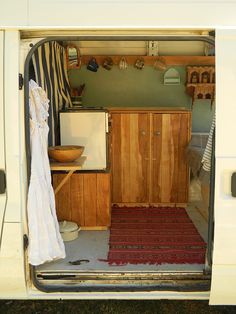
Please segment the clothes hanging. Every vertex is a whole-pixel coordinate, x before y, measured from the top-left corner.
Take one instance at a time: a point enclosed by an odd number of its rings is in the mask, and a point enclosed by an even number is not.
[[[58,144],[58,111],[64,108],[72,107],[72,104],[70,96],[70,87],[67,72],[67,66],[66,59],[65,48],[57,43],[56,41],[51,41],[43,44],[36,50],[32,56],[33,65],[37,84],[44,89],[50,102],[49,115],[49,124],[50,128],[49,137],[49,144],[52,145]]]
[[[61,258],[65,258],[65,251],[64,244],[59,231],[59,227],[56,215],[54,192],[51,183],[51,177],[49,160],[48,155],[48,136],[49,128],[47,122],[48,117],[49,101],[44,90],[37,85],[32,79],[29,83],[29,98],[30,120],[30,133],[31,155],[31,174],[28,195],[27,210],[28,216],[29,238],[29,262],[33,265],[39,265],[46,262]]]

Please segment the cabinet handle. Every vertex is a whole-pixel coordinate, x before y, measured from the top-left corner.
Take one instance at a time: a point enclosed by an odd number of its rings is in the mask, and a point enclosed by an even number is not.
[[[154,131],[153,135],[154,134],[156,136],[160,136],[161,134],[161,132],[159,131]]]
[[[153,161],[157,160],[155,159],[157,158],[152,158]]]
[[[145,130],[141,130],[140,133],[141,135],[145,136],[146,135],[146,131]]]
[[[149,160],[149,158],[147,157],[143,158],[146,160]]]

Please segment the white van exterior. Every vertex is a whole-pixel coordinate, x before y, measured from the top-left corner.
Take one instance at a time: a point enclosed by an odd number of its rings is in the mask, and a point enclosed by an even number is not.
[[[236,199],[232,197],[230,179],[236,168],[236,144],[234,139],[236,132],[236,114],[235,97],[236,75],[236,1],[215,1],[211,0],[203,1],[138,1],[134,0],[124,1],[86,1],[73,0],[69,2],[65,0],[48,0],[39,2],[35,0],[10,0],[6,1],[0,0],[0,170],[6,173],[6,189],[0,196],[0,298],[21,299],[51,299],[55,298],[76,299],[209,299],[210,304],[236,304]],[[24,60],[30,48],[21,49],[22,45],[21,36],[25,38],[32,36],[40,38],[45,38],[50,35],[89,34],[93,35],[108,34],[112,35],[133,34],[153,34],[177,30],[183,33],[190,34],[198,33],[198,30],[216,29],[216,122],[217,126],[216,140],[215,206],[212,278],[210,291],[202,292],[170,292],[166,291],[136,292],[125,292],[44,293],[33,286],[30,279],[30,271],[23,243],[23,235],[27,234],[26,213],[27,179],[24,128],[24,90],[19,90],[19,73],[24,73]],[[34,44],[40,39],[31,39]]]

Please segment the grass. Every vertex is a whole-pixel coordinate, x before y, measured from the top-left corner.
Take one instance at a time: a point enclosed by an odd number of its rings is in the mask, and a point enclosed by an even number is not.
[[[135,301],[124,301],[120,300],[112,301],[67,301],[47,301],[43,300],[39,301],[18,301],[2,300],[0,303],[0,314],[7,314],[19,313],[26,314],[55,314],[88,314],[114,314],[118,313],[127,314],[140,314],[138,313],[147,314],[152,313],[169,314],[173,313],[178,314],[199,314],[203,313],[212,314],[236,314],[236,306],[209,306],[207,301],[172,301],[168,300],[154,301],[143,301],[139,300]]]

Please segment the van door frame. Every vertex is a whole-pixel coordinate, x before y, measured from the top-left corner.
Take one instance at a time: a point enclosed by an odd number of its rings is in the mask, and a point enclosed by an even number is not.
[[[77,36],[51,36],[43,39],[34,44],[32,42],[31,49],[26,58],[24,68],[24,88],[25,118],[25,137],[27,161],[27,171],[28,183],[29,185],[31,157],[30,150],[30,137],[29,114],[29,108],[28,104],[29,94],[29,63],[35,50],[41,45],[47,42],[52,41],[107,41],[105,40],[114,41],[200,41],[208,43],[215,46],[215,38],[211,36],[205,36],[173,35],[167,35],[163,36],[157,35],[140,35],[142,36],[132,35],[127,36],[125,35],[101,35],[103,36],[96,35],[94,36],[81,35]],[[211,177],[210,188],[209,215],[208,226],[208,240],[206,254],[206,260],[204,274],[209,275],[211,274],[212,257],[213,231],[214,197],[215,185],[214,187],[215,177],[215,158],[213,150],[212,159]],[[66,285],[62,287],[57,285],[56,286],[44,285],[39,282],[36,275],[35,267],[31,266],[31,277],[36,288],[45,292],[63,292],[68,291],[73,292],[84,291],[104,291],[104,288],[98,287],[91,287],[87,286],[82,288],[80,287],[69,287]],[[158,286],[152,287],[152,289],[159,291],[167,290],[178,291],[189,291],[203,291],[206,289],[206,285],[199,281],[199,284],[192,284],[191,281],[187,281],[185,286],[182,282],[175,279],[176,285],[173,289],[173,284],[163,286],[162,279]],[[124,291],[135,290],[135,287],[123,287],[117,290]],[[108,286],[105,290],[105,291],[110,290]],[[57,280],[61,276],[55,276]],[[66,277],[65,273],[62,278]],[[214,139],[212,143],[215,143]],[[114,292],[114,287],[112,289]]]
[[[4,110],[4,40],[5,32],[2,30],[0,30],[0,149],[0,170],[2,173],[2,180],[4,180],[4,175],[5,177],[5,191],[3,191],[0,195],[0,248],[1,246],[1,242],[3,229],[3,225],[6,207],[7,196],[6,189],[6,177],[5,170],[6,172],[5,155],[5,130],[4,115],[5,117]]]

